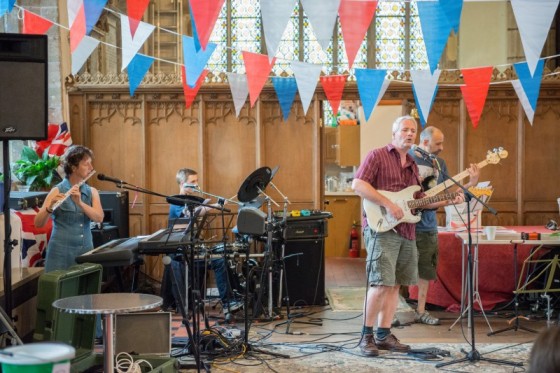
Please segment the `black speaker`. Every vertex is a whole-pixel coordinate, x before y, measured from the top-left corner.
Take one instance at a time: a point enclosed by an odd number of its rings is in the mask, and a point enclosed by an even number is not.
[[[0,34],[0,140],[18,139],[23,140],[38,140],[47,138],[48,106],[48,70],[47,35]]]
[[[104,223],[118,227],[118,238],[125,238],[129,237],[129,196],[128,191],[99,191],[100,199],[104,214]]]
[[[282,293],[283,305],[287,296],[289,296],[289,303],[291,306],[320,305],[325,305],[325,272],[324,249],[324,239],[319,239],[295,240],[286,241],[284,252],[284,272],[285,280],[282,285]],[[277,247],[277,253],[281,255],[281,247]]]

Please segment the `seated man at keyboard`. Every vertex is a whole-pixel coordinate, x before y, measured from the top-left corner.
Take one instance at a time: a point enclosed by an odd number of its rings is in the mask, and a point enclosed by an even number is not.
[[[231,290],[225,261],[222,257],[217,259],[212,259],[210,263],[205,260],[195,260],[194,266],[190,267],[193,270],[199,285],[199,290],[203,291],[206,289],[205,282],[206,269],[208,268],[207,264],[210,264],[210,268],[214,270],[216,283],[225,314],[239,309],[243,306],[242,302],[235,299]],[[172,258],[171,264],[165,267],[163,276],[161,293],[163,300],[162,308],[174,308],[178,299],[186,297],[184,282],[177,279],[185,279],[184,258],[179,255]],[[192,195],[198,187],[198,175],[196,171],[187,168],[183,168],[178,171],[176,175],[176,180],[179,186],[179,193],[182,195]],[[170,205],[169,218],[169,225],[172,226],[174,219],[181,218],[189,218],[190,211],[184,206]],[[206,213],[207,208],[199,206],[195,212],[195,216],[200,216]],[[172,286],[176,278],[178,282],[178,287]],[[174,273],[171,272],[170,266],[173,266]],[[178,288],[179,294],[176,293]]]

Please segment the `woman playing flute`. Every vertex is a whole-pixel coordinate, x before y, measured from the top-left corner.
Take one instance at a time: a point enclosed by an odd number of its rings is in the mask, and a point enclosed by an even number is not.
[[[75,258],[93,249],[93,243],[90,222],[102,222],[104,215],[98,191],[84,182],[94,172],[92,164],[93,158],[93,152],[85,146],[73,145],[68,147],[61,160],[66,176],[64,180],[52,188],[35,218],[35,227],[42,227],[51,216],[53,221],[53,230],[47,248],[45,266],[45,272],[61,269],[66,269],[75,264]],[[58,201],[63,201],[54,209]]]

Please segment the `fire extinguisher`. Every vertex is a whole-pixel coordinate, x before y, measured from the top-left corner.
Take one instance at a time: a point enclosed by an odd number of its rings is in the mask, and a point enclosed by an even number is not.
[[[356,223],[354,220],[350,233],[349,255],[350,257],[354,258],[358,258],[359,256],[359,237]]]

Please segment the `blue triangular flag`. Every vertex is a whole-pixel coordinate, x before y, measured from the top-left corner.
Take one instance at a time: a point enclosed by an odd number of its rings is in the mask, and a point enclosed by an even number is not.
[[[278,98],[281,108],[283,115],[284,122],[288,119],[295,96],[297,91],[297,83],[295,77],[271,77],[272,82]]]
[[[9,0],[8,5],[8,12],[11,12],[15,4],[15,1],[17,0]]]
[[[127,69],[129,80],[129,84],[130,96],[133,96],[136,89],[140,84],[153,62],[155,58],[140,54],[136,54],[131,61],[127,67]]]
[[[194,41],[195,49],[197,52],[200,51],[201,47],[195,21],[195,18],[191,16],[191,25],[193,32],[193,37]],[[193,14],[190,4],[190,1],[189,4],[189,14]]]
[[[447,17],[443,10],[443,8],[438,1],[431,1],[429,2],[417,2],[418,11],[429,63],[431,74],[435,71],[440,60],[451,30],[451,27]]]
[[[186,79],[188,87],[194,88],[207,63],[217,46],[215,43],[208,43],[205,50],[200,49],[197,51],[194,38],[189,36],[183,36],[183,49],[184,61],[186,72]]]
[[[448,20],[450,26],[453,30],[455,34],[458,34],[463,4],[463,0],[440,0],[441,6]]]
[[[86,21],[86,35],[90,34],[98,20],[108,0],[84,0],[84,10]]]
[[[517,74],[520,82],[532,108],[536,111],[537,102],[539,95],[542,76],[544,65],[544,60],[540,59],[537,64],[533,75],[531,75],[528,64],[527,62],[523,62],[515,63],[514,67]]]
[[[1,17],[7,12],[9,7],[8,0],[0,0],[0,17]]]
[[[360,69],[356,68],[355,73],[359,94],[363,107],[366,121],[368,120],[381,96],[384,91],[387,87],[385,83],[385,78],[387,74],[387,70],[383,69],[378,70],[376,69]]]

